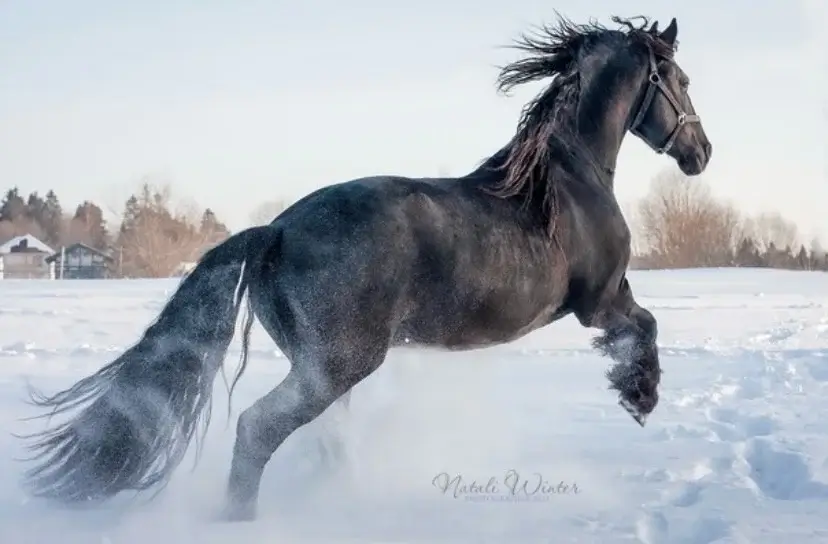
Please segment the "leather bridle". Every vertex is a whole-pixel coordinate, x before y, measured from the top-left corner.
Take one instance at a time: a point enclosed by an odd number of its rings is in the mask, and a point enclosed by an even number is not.
[[[649,58],[649,64],[648,87],[634,119],[630,127],[630,131],[638,136],[659,154],[665,153],[671,149],[681,130],[688,123],[701,123],[700,116],[695,114],[688,114],[664,82],[659,74],[655,55],[652,48],[648,46]],[[663,145],[659,147],[648,141],[638,129],[652,103],[656,90],[660,90],[665,97],[675,110],[677,114],[677,124]]]

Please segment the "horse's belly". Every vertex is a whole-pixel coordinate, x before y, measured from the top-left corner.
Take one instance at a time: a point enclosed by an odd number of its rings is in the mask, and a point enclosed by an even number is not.
[[[395,344],[426,345],[455,350],[477,349],[512,342],[560,318],[561,314],[556,306],[550,306],[531,313],[520,314],[504,308],[499,311],[473,311],[466,314],[444,315],[438,318],[413,320],[402,325],[395,335]]]

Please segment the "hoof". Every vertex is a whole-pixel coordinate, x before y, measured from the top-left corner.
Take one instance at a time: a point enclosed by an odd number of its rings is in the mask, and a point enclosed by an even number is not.
[[[218,517],[217,521],[224,522],[250,522],[256,520],[256,506],[253,504],[245,504],[231,503],[226,505]]]
[[[619,364],[608,370],[607,377],[610,381],[610,388],[619,392],[619,404],[641,427],[645,426],[647,418],[655,409],[659,400],[657,388],[659,382],[657,372],[648,370],[639,365],[633,364]]]
[[[618,402],[642,428],[646,425],[646,423],[648,414],[642,412],[631,403],[625,399],[621,398]]]

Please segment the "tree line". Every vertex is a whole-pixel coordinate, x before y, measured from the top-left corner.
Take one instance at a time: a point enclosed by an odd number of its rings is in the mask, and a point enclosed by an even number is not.
[[[197,260],[206,250],[227,238],[231,233],[210,208],[199,210],[193,206],[176,209],[168,185],[157,186],[144,182],[139,190],[125,201],[116,225],[110,226],[106,220],[101,206],[92,201],[85,201],[75,207],[74,211],[65,211],[55,191],[50,190],[42,196],[36,191],[26,196],[16,187],[7,190],[0,202],[0,243],[22,234],[31,234],[56,250],[75,243],[83,243],[110,256],[110,274],[115,277],[167,277],[175,274],[182,265]]]
[[[632,267],[642,269],[714,267],[756,267],[828,271],[828,254],[816,237],[806,244],[798,230],[796,223],[775,212],[766,212],[753,215],[741,213],[729,202],[715,198],[709,186],[701,178],[688,178],[675,169],[662,172],[652,181],[649,192],[626,213],[634,231],[635,246]]]
[[[709,186],[699,178],[687,178],[675,170],[668,170],[654,178],[647,195],[624,211],[633,233],[632,268],[649,269],[711,267],[761,267],[828,271],[828,254],[816,239],[805,245],[795,223],[776,213],[742,214],[732,204],[714,198]],[[183,206],[174,202],[169,184],[145,183],[123,203],[122,208],[111,213],[118,221],[106,222],[102,208],[89,199],[66,211],[54,191],[23,195],[16,186],[6,191],[0,203],[0,243],[18,235],[31,234],[55,249],[80,242],[112,256],[111,274],[116,277],[166,277],[176,274],[182,266],[196,261],[207,250],[227,238],[231,233],[210,208],[201,209],[193,204]],[[268,223],[285,208],[284,201],[274,200],[259,204],[250,215],[250,225]]]

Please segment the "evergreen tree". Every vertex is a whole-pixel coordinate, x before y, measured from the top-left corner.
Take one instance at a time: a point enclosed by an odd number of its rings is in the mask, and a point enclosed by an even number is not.
[[[736,265],[742,267],[758,267],[762,266],[762,260],[755,242],[751,236],[743,239],[742,240],[737,248],[734,261]]]
[[[126,200],[119,233],[122,236],[135,229],[138,221],[141,209],[137,197],[133,195]]]
[[[106,249],[108,244],[108,234],[103,216],[102,210],[92,202],[84,201],[76,210],[73,221],[83,226],[83,228],[88,237],[89,242],[91,246],[102,251]]]
[[[796,260],[791,248],[790,245],[786,245],[785,249],[780,258],[780,267],[786,269],[796,269]]]
[[[811,264],[811,260],[809,255],[804,245],[801,245],[800,249],[796,257],[796,264],[799,269],[805,270],[809,270],[812,268]]]
[[[62,209],[56,194],[50,189],[46,194],[43,210],[41,216],[42,220],[41,224],[46,236],[45,242],[55,247],[61,246],[61,236],[63,228],[63,214]]]
[[[13,222],[25,218],[27,214],[27,209],[26,202],[19,194],[19,190],[16,186],[7,191],[0,205],[0,221],[6,221]]]
[[[26,214],[29,219],[43,228],[43,215],[46,208],[45,200],[39,196],[37,192],[32,192],[28,197]]]

